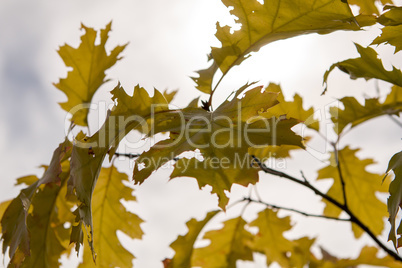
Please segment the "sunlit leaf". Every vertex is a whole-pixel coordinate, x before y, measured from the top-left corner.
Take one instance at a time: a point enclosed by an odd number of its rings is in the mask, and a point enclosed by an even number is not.
[[[365,48],[358,44],[355,45],[360,55],[360,58],[350,59],[340,62],[334,64],[325,72],[324,77],[324,83],[327,83],[328,75],[337,67],[342,71],[350,75],[351,79],[363,78],[367,80],[374,78],[382,80],[393,84],[402,87],[402,72],[394,67],[393,66],[392,71],[387,71],[384,67],[375,50],[369,47]],[[326,89],[322,92],[325,93]]]
[[[179,236],[170,246],[174,251],[175,249],[175,254],[173,258],[167,267],[174,268],[191,267],[191,259],[193,254],[194,248],[194,244],[197,238],[204,227],[219,211],[210,211],[202,221],[197,221],[196,219],[192,219],[186,223],[188,230],[187,234],[183,236]]]
[[[208,239],[211,243],[206,247],[194,249],[191,263],[194,266],[205,268],[219,268],[223,267],[228,268],[236,268],[236,260],[253,260],[252,251],[249,246],[253,236],[249,232],[244,229],[246,222],[240,217],[225,221],[222,229],[207,232],[202,239]]]
[[[402,207],[402,151],[393,156],[390,161],[386,172],[388,173],[392,170],[394,172],[395,176],[394,180],[390,183],[389,188],[390,196],[387,201],[389,216],[389,220],[391,224],[391,229],[389,235],[388,240],[392,240],[393,244],[394,244],[395,248],[401,247],[402,245],[400,235],[402,234],[401,225],[400,223],[398,231],[396,225],[396,218],[400,207]]]
[[[402,110],[402,88],[397,86],[393,86],[391,91],[384,102],[382,103],[376,98],[366,99],[364,105],[360,104],[354,97],[345,97],[340,100],[344,106],[343,110],[337,107],[330,107],[331,118],[335,125],[334,129],[337,134],[340,134],[349,124],[354,127],[370,119],[384,115],[399,115]]]
[[[106,82],[105,77],[105,71],[114,65],[119,58],[119,54],[123,51],[126,45],[115,47],[108,55],[105,49],[105,45],[108,39],[108,34],[111,29],[111,22],[106,27],[100,31],[100,44],[95,44],[97,33],[94,29],[82,25],[81,28],[86,31],[81,37],[81,42],[78,48],[74,48],[66,44],[60,48],[58,52],[67,67],[71,67],[74,69],[69,72],[66,78],[60,80],[55,86],[67,95],[68,102],[60,103],[61,107],[66,111],[72,114],[71,121],[78,125],[84,126],[88,126],[87,118],[89,110],[89,105],[94,95],[100,86]]]
[[[338,151],[338,157],[345,185],[346,198],[348,207],[352,212],[358,218],[376,235],[380,235],[384,227],[383,217],[387,216],[386,205],[376,197],[376,192],[387,192],[388,188],[388,182],[381,183],[382,179],[381,175],[375,174],[367,171],[366,167],[374,163],[372,159],[367,159],[361,160],[356,155],[359,149],[350,149],[348,146]],[[343,194],[341,180],[335,160],[334,154],[332,154],[329,165],[323,168],[318,171],[318,180],[333,178],[333,183],[327,194],[342,204],[343,203]],[[342,210],[324,199],[326,206],[324,210],[324,215],[328,216],[337,217],[341,214]],[[357,226],[352,223],[352,229],[356,238],[361,236],[364,232]]]
[[[380,36],[376,37],[371,44],[389,44],[395,47],[395,53],[402,50],[402,7],[388,6],[386,8],[387,11],[378,18],[378,22],[384,25],[385,27],[381,29],[382,32]]]
[[[131,238],[140,238],[143,234],[139,225],[142,221],[139,217],[132,213],[127,211],[120,200],[123,199],[127,201],[135,201],[135,197],[132,194],[133,189],[123,184],[123,182],[128,182],[128,178],[126,174],[120,172],[113,166],[109,168],[102,168],[98,180],[93,196],[93,200],[92,210],[93,208],[94,242],[94,247],[97,254],[96,265],[100,267],[116,267],[127,268],[132,267],[132,261],[134,257],[129,251],[122,246],[117,236],[117,231],[121,231]],[[80,268],[89,267],[94,267],[91,249],[88,247],[84,247],[84,252],[83,261],[79,266]]]
[[[393,4],[392,1],[393,0],[380,0],[382,1],[376,0],[348,0],[347,2],[351,5],[357,5],[359,8],[359,14],[371,15],[372,14],[379,14],[379,11],[376,5],[376,3],[377,3],[381,2],[383,5],[388,4]]]

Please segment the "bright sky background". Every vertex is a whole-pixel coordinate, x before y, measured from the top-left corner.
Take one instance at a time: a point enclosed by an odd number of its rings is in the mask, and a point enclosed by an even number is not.
[[[66,113],[56,103],[66,101],[66,96],[51,85],[61,77],[65,77],[67,70],[56,52],[59,46],[65,43],[77,46],[82,33],[79,29],[81,22],[90,27],[102,28],[112,19],[113,23],[108,48],[127,42],[131,43],[123,53],[125,58],[117,63],[107,74],[113,80],[106,84],[95,96],[95,101],[110,100],[109,92],[119,80],[130,95],[134,86],[139,84],[149,90],[180,89],[174,104],[182,106],[200,94],[189,77],[194,75],[193,71],[207,67],[206,54],[210,52],[210,46],[219,44],[214,37],[216,21],[231,23],[227,10],[218,0],[155,0],[77,1],[26,1],[17,0],[0,2],[0,140],[2,176],[0,183],[0,201],[15,197],[20,189],[13,186],[16,178],[33,173],[41,176],[42,170],[37,167],[49,162],[53,151],[64,138]],[[353,42],[368,46],[379,30],[370,32],[336,33],[324,36],[314,35],[304,36],[274,43],[267,46],[228,75],[218,89],[214,103],[215,107],[231,92],[249,81],[259,81],[262,86],[271,82],[280,83],[286,98],[291,98],[296,91],[303,95],[306,107],[313,105],[322,111],[337,98],[347,95],[358,96],[362,101],[362,96],[376,96],[375,82],[362,80],[352,81],[343,73],[334,71],[329,80],[329,90],[325,97],[320,97],[322,90],[322,76],[332,63],[357,56]],[[123,241],[138,258],[134,261],[135,267],[162,267],[161,260],[172,256],[174,252],[167,246],[179,235],[186,232],[185,222],[194,217],[201,219],[207,211],[216,208],[217,198],[209,193],[209,188],[200,191],[194,179],[182,178],[168,183],[169,170],[161,170],[148,179],[141,187],[135,187],[138,203],[130,207],[147,222],[141,226],[146,234],[142,241]],[[346,137],[342,144],[351,144],[353,148],[362,147],[359,157],[372,157],[379,162],[370,169],[384,173],[388,159],[401,148],[401,129],[385,116],[360,126]],[[307,219],[297,215],[292,215],[296,225],[288,237],[298,237],[305,235],[317,238],[318,243],[333,253],[344,257],[357,255],[360,246],[370,240],[366,236],[358,241],[353,240],[349,224],[317,219]],[[313,194],[283,180],[262,174],[258,188],[265,201],[321,214],[323,206]],[[325,164],[303,151],[286,162],[287,172],[298,176],[301,169],[313,181],[316,176],[316,171]],[[391,61],[392,47],[380,46],[379,51],[388,69],[393,64],[401,69],[401,56],[397,55]],[[314,140],[311,151],[321,159],[326,159],[324,143],[318,139]],[[132,161],[117,161],[120,170],[132,173]],[[232,199],[241,198],[249,192],[243,188],[234,186]],[[382,97],[388,93],[390,85],[379,83]],[[97,130],[97,120],[92,113],[91,121],[92,133]],[[265,267],[261,257],[255,264],[241,267]],[[323,182],[316,185],[323,189],[331,184]],[[245,215],[250,219],[254,217],[253,208]],[[238,215],[235,208],[228,216]]]

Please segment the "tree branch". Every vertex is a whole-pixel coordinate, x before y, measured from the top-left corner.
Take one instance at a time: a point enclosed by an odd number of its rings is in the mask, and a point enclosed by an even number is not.
[[[264,172],[270,174],[288,179],[294,182],[304,186],[311,190],[317,195],[321,196],[324,199],[341,209],[346,213],[347,213],[350,218],[351,222],[356,224],[372,238],[376,244],[396,260],[402,262],[402,257],[382,243],[370,229],[361,221],[354,214],[348,207],[340,203],[331,197],[324,193],[319,190],[309,183],[306,179],[302,180],[298,179],[283,172],[277,171],[268,167],[259,161],[259,159],[254,156],[252,156],[254,160]]]
[[[339,221],[346,221],[350,222],[351,221],[350,217],[349,219],[339,218],[322,215],[306,213],[307,212],[300,211],[296,209],[279,206],[267,203],[260,200],[255,200],[249,197],[246,197],[242,200],[245,201],[262,204],[270,208],[278,209],[283,210],[294,212],[302,215],[308,217],[312,217],[328,219]]]
[[[332,143],[332,145],[334,149],[335,160],[337,167],[338,172],[341,183],[342,190],[344,202],[344,206],[347,208],[348,207],[347,200],[346,192],[345,181],[342,173],[341,166],[339,159],[339,152],[336,146],[336,143]]]

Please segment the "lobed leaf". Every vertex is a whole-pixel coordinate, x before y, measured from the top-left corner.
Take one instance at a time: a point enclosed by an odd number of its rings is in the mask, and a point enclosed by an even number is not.
[[[191,267],[191,261],[193,254],[194,248],[194,244],[201,232],[204,227],[219,211],[212,211],[207,213],[206,217],[201,221],[197,221],[196,219],[192,219],[186,223],[188,230],[187,234],[183,236],[179,236],[170,246],[175,252],[174,258],[170,261],[168,268],[174,268]]]
[[[105,71],[114,65],[119,58],[119,54],[123,51],[126,45],[115,47],[108,55],[105,49],[105,45],[108,39],[108,34],[111,29],[111,22],[106,27],[100,31],[100,44],[96,46],[95,42],[97,34],[94,29],[81,25],[81,29],[85,29],[85,33],[81,36],[81,42],[78,48],[74,48],[66,44],[60,48],[58,52],[67,67],[71,67],[74,69],[69,72],[66,78],[60,80],[54,86],[66,94],[68,99],[67,102],[60,103],[61,108],[72,114],[71,121],[78,125],[84,126],[88,126],[87,118],[89,110],[89,105],[94,95],[101,85],[107,82]]]
[[[325,72],[324,77],[324,83],[327,84],[327,80],[330,73],[337,67],[342,71],[350,75],[351,79],[363,78],[367,80],[374,78],[382,80],[398,86],[402,88],[402,72],[394,67],[393,67],[392,71],[388,71],[384,68],[380,59],[378,59],[377,54],[375,50],[369,47],[365,48],[358,44],[355,45],[360,55],[360,58],[350,59],[340,62],[334,64]],[[327,85],[323,93],[323,94],[327,91]]]
[[[206,93],[211,93],[212,80],[218,66],[224,75],[234,66],[238,65],[243,61],[249,57],[251,52],[256,52],[262,47],[272,42],[297,36],[310,33],[326,34],[338,30],[359,30],[360,28],[347,3],[337,0],[302,1],[280,0],[267,0],[262,4],[256,0],[223,0],[222,2],[230,9],[230,13],[238,18],[234,22],[241,24],[240,30],[233,31],[230,26],[223,26],[217,25],[217,31],[216,36],[221,43],[221,48],[213,47],[211,52],[214,63],[208,68],[198,72],[200,75],[197,88]],[[370,25],[375,23],[375,20],[369,17],[365,17],[360,21],[361,17],[357,17],[361,25]]]
[[[371,44],[389,44],[395,47],[395,54],[402,49],[402,7],[386,6],[386,12],[378,18],[378,22],[384,25],[385,27],[381,29],[382,32],[380,36],[376,37]]]
[[[391,91],[383,103],[380,103],[377,98],[367,99],[365,100],[365,104],[361,105],[354,97],[345,97],[340,100],[344,106],[343,110],[337,107],[330,107],[331,119],[335,124],[334,128],[335,132],[339,135],[349,124],[354,127],[371,119],[384,115],[399,115],[402,111],[402,89],[397,86],[393,86]]]
[[[252,250],[249,245],[252,240],[253,235],[244,229],[246,222],[240,217],[225,221],[222,229],[207,232],[203,238],[208,239],[212,242],[206,247],[198,248],[194,249],[191,262],[192,266],[212,268],[224,267],[231,268],[236,268],[236,260],[253,260]]]
[[[388,183],[381,184],[381,176],[367,171],[366,168],[369,165],[374,163],[372,159],[367,159],[361,160],[356,155],[358,149],[351,149],[347,146],[338,152],[338,159],[345,185],[345,189],[348,208],[376,235],[380,235],[384,227],[383,219],[386,215],[386,205],[376,197],[376,192],[386,192]],[[329,165],[319,170],[317,180],[332,178],[334,182],[326,194],[343,204],[343,194],[341,180],[335,160],[335,155],[332,153]],[[325,206],[324,215],[333,217],[337,217],[341,214],[342,210],[324,199]],[[364,232],[357,226],[352,223],[352,229],[356,238],[359,238]]]
[[[359,14],[369,15],[374,14],[378,15],[379,13],[379,11],[376,5],[376,3],[381,2],[382,5],[389,4],[393,4],[392,0],[380,0],[382,1],[376,0],[348,0],[348,3],[351,5],[357,5],[359,8]]]
[[[391,229],[389,233],[388,240],[391,240],[396,248],[400,247],[402,243],[401,242],[400,234],[402,234],[401,228],[402,224],[399,224],[399,228],[396,227],[396,218],[400,207],[402,207],[402,190],[401,192],[402,184],[402,151],[397,153],[390,158],[389,164],[387,170],[387,175],[391,170],[394,172],[395,176],[394,180],[390,183],[389,188],[390,197],[388,198],[387,203],[389,215],[389,220],[391,224]]]
[[[93,234],[97,239],[94,240],[94,247],[97,253],[97,260],[96,264],[100,267],[132,267],[132,261],[134,257],[129,251],[122,246],[117,236],[117,231],[121,231],[131,238],[141,238],[143,234],[140,227],[142,220],[136,215],[127,211],[120,200],[123,199],[127,201],[135,201],[135,197],[132,194],[133,189],[125,185],[123,182],[128,182],[128,178],[126,174],[120,172],[113,166],[109,168],[102,168],[93,195],[92,203],[94,232]],[[93,267],[92,253],[90,248],[84,247],[83,261],[79,266],[80,268],[89,267]]]

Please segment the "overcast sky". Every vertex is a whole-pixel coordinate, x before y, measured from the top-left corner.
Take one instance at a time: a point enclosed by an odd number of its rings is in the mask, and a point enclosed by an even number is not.
[[[65,77],[67,70],[55,50],[66,42],[77,47],[81,33],[80,23],[99,29],[104,27],[109,21],[113,21],[108,47],[130,42],[121,61],[107,73],[111,80],[95,96],[95,101],[110,98],[109,92],[119,80],[131,95],[134,85],[139,84],[149,90],[180,89],[174,104],[181,106],[200,94],[189,77],[194,75],[193,71],[208,66],[206,55],[210,50],[210,45],[219,45],[214,38],[216,20],[229,24],[231,20],[225,7],[218,0],[143,0],[92,1],[21,1],[17,0],[0,2],[0,132],[1,164],[0,201],[15,197],[19,190],[13,186],[16,178],[32,173],[40,175],[42,171],[37,166],[49,163],[53,151],[64,138],[66,114],[57,103],[66,101],[66,96],[51,85],[61,77]],[[228,94],[248,81],[259,81],[263,85],[273,82],[281,84],[286,98],[291,98],[295,92],[302,93],[306,106],[313,105],[322,110],[338,98],[347,95],[355,96],[362,100],[362,96],[376,96],[374,81],[350,81],[347,75],[335,70],[329,80],[329,90],[326,96],[320,97],[322,90],[322,76],[332,63],[357,55],[353,42],[368,45],[379,31],[371,32],[337,33],[324,36],[314,35],[304,36],[270,44],[228,75],[217,92],[214,105],[218,105]],[[142,226],[146,233],[143,241],[136,241],[130,244],[130,249],[137,257],[134,264],[138,267],[161,267],[160,260],[174,253],[167,247],[177,235],[185,232],[185,222],[192,217],[202,218],[206,211],[216,208],[216,197],[209,195],[210,188],[200,191],[194,179],[177,179],[167,184],[169,170],[162,170],[152,176],[137,190],[138,204],[133,208],[146,222]],[[401,148],[401,131],[390,119],[384,117],[358,127],[342,143],[365,147],[358,156],[373,157],[379,162],[371,170],[384,171],[389,158]],[[295,215],[295,222],[301,220],[289,236],[296,237],[306,234],[312,237],[320,235],[318,241],[336,255],[347,256],[358,254],[360,244],[370,240],[365,237],[358,242],[351,239],[350,226],[343,223],[306,219]],[[265,200],[274,203],[320,212],[323,205],[316,205],[318,198],[294,185],[279,180],[262,176],[260,188]],[[297,175],[301,168],[313,180],[316,175],[315,171],[324,164],[306,152],[302,157],[287,162],[288,172]],[[400,68],[402,64],[401,55],[391,60],[393,49],[380,45],[379,50],[388,69],[391,63]],[[324,144],[314,140],[312,151],[316,151],[315,156],[325,159]],[[131,173],[129,161],[117,161],[120,169]],[[240,187],[234,187],[233,196],[241,197],[248,192]],[[380,82],[383,97],[389,91],[389,85]],[[264,260],[260,259],[255,266],[243,267],[264,267]],[[334,235],[334,231],[346,232],[345,236]],[[91,118],[92,125],[96,131],[96,118]],[[321,183],[320,187],[327,188],[329,184]],[[297,200],[290,198],[296,195],[301,197]],[[251,210],[248,217],[253,218]]]

